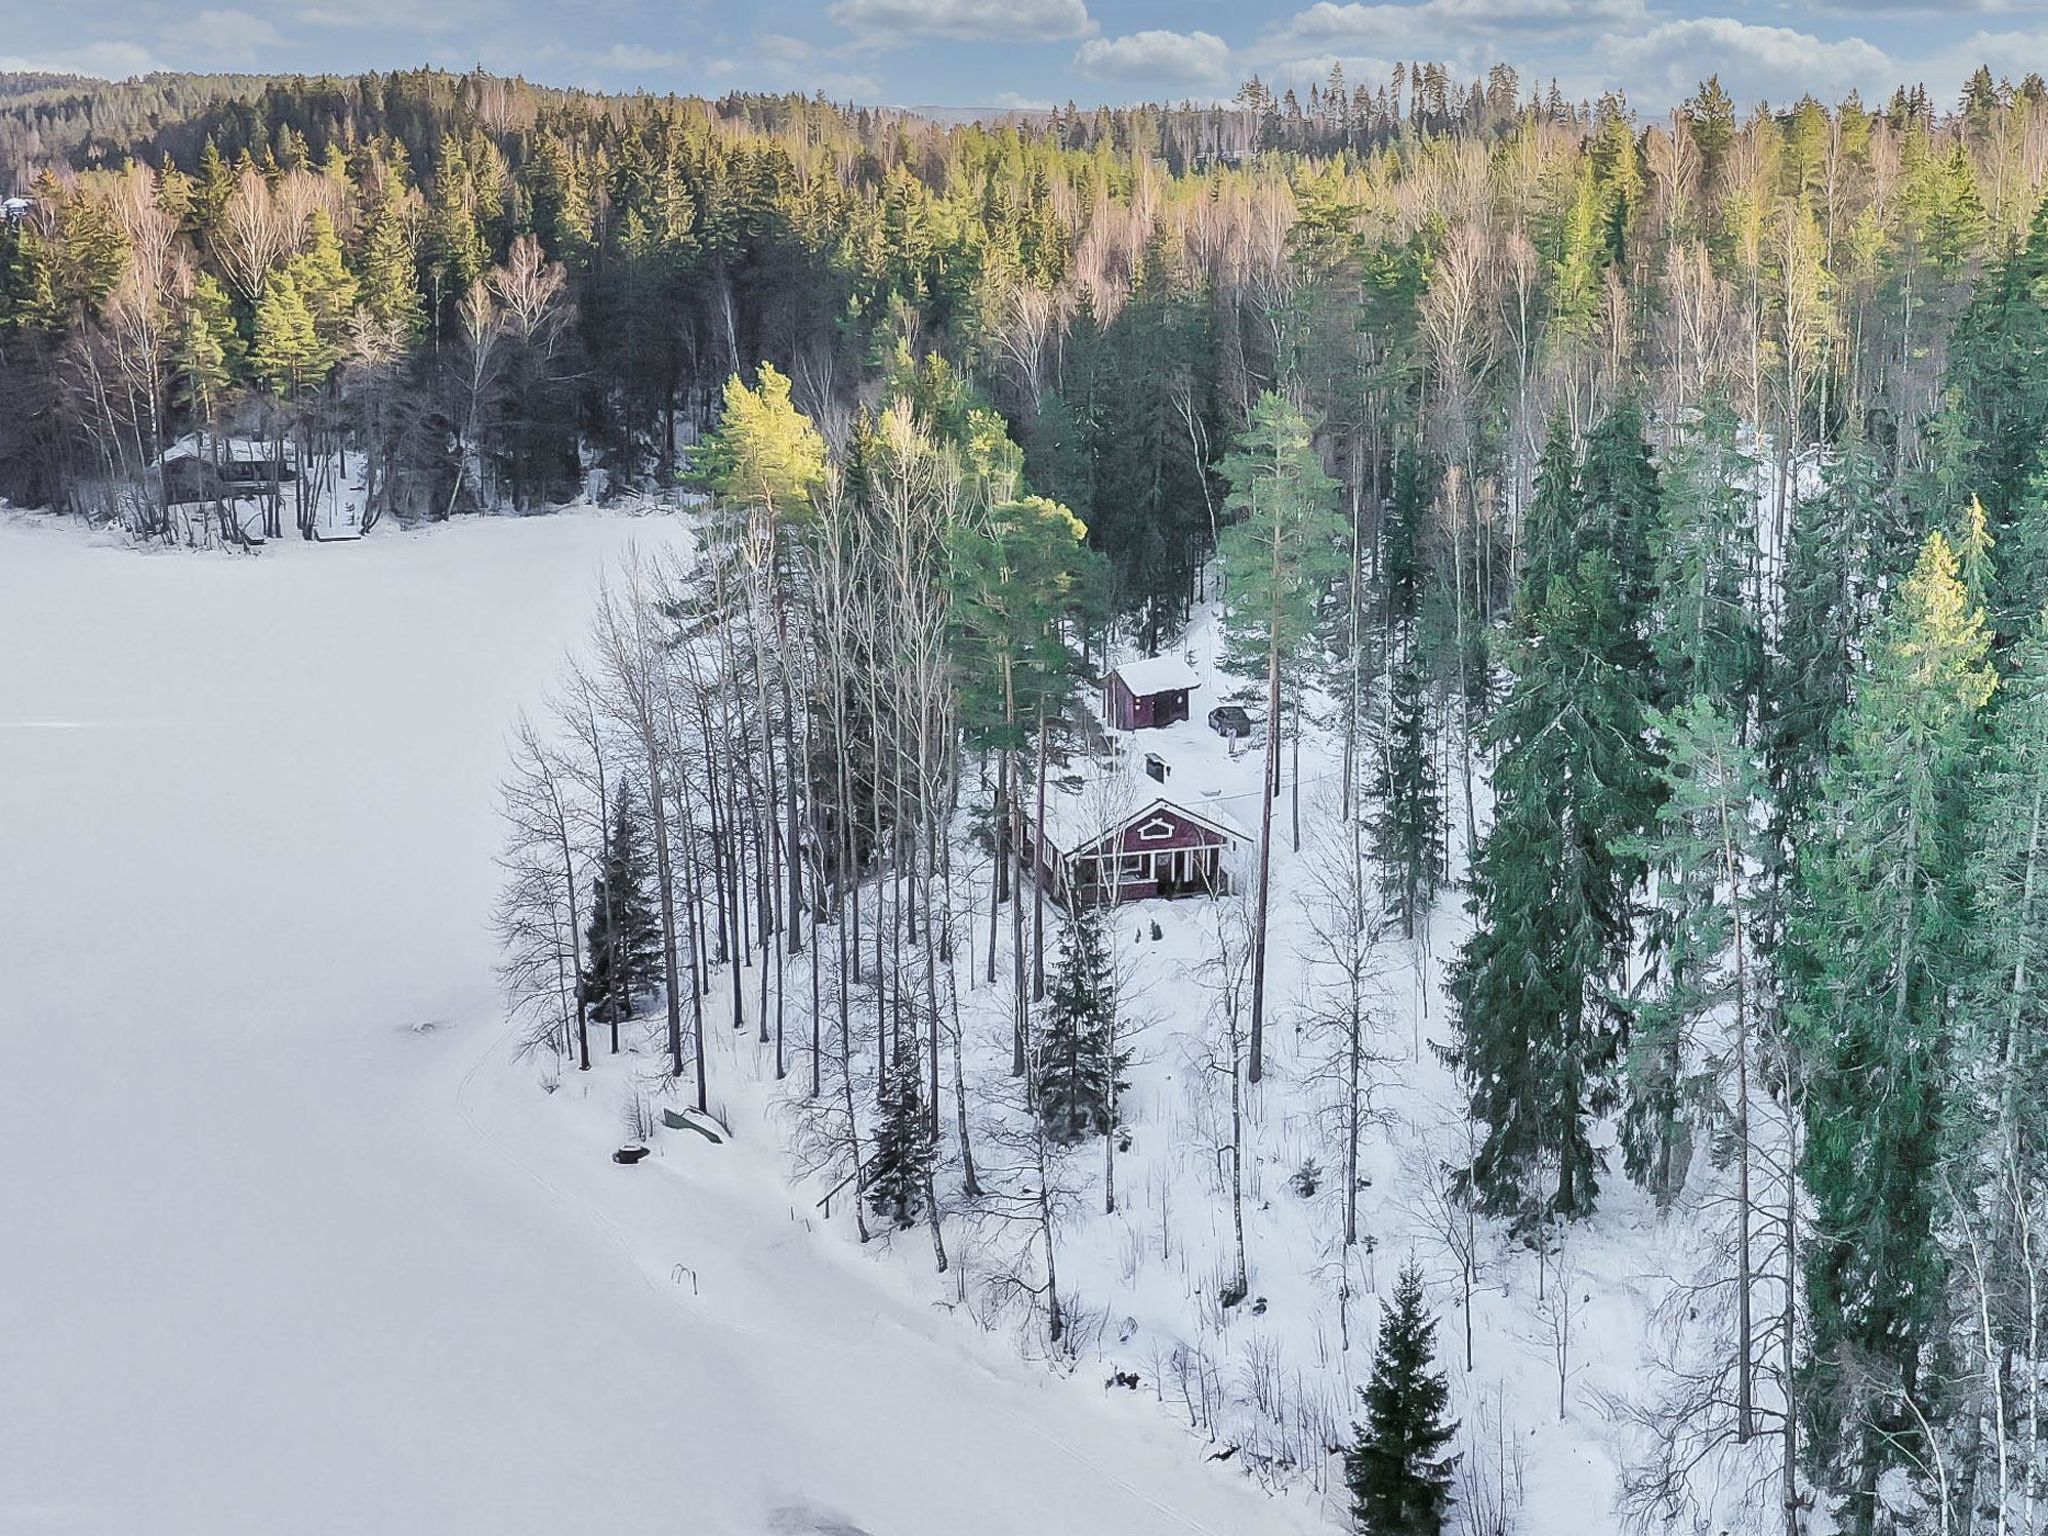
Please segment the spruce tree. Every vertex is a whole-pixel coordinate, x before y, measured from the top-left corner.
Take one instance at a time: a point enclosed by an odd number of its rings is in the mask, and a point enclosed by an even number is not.
[[[1747,586],[1758,559],[1755,521],[1757,461],[1738,444],[1738,417],[1723,401],[1711,402],[1666,458],[1662,512],[1652,541],[1657,599],[1652,641],[1661,667],[1662,696],[1675,702],[1702,696],[1724,706],[1744,725],[1752,719],[1763,660],[1761,624],[1747,597]]]
[[[893,1058],[878,1089],[878,1117],[864,1180],[865,1197],[871,1211],[900,1230],[910,1228],[924,1215],[929,1194],[937,1143],[936,1126],[926,1106],[915,1036],[907,1033],[900,1038]]]
[[[221,410],[244,348],[234,324],[230,299],[218,280],[203,271],[194,277],[191,292],[178,309],[171,345],[172,399],[200,425],[211,425]]]
[[[1654,963],[1653,975],[1632,1002],[1621,1146],[1628,1174],[1667,1204],[1682,1189],[1696,1132],[1745,1136],[1747,1108],[1736,1080],[1747,1071],[1755,985],[1748,971],[1754,964],[1760,893],[1752,876],[1767,852],[1752,812],[1766,800],[1762,771],[1725,704],[1697,695],[1683,706],[1650,718],[1662,747],[1664,798],[1653,832],[1635,845],[1657,877],[1643,945]],[[1731,1018],[1736,1039],[1728,1050],[1695,1041],[1695,1033],[1712,1014]],[[1736,1156],[1746,1155],[1746,1145],[1732,1144]]]
[[[279,400],[291,401],[323,379],[333,356],[324,349],[316,332],[314,314],[289,271],[274,271],[266,277],[255,308],[253,342],[248,359],[257,379]]]
[[[2041,445],[2048,432],[2048,201],[2039,206],[2027,234],[1989,267],[1958,320],[1949,347],[1945,385],[1951,408],[1960,418],[1955,436],[1967,444],[1966,462],[1953,468],[1960,482],[1948,488],[1950,506],[1969,495],[1979,496],[1988,508],[1994,533],[2003,540],[2027,482],[2044,464]]]
[[[365,314],[401,341],[410,342],[425,326],[426,318],[419,290],[412,234],[408,226],[406,192],[398,166],[381,164],[374,209],[364,233],[357,265],[360,301]]]
[[[1513,685],[1488,730],[1499,755],[1494,777],[1496,816],[1473,861],[1469,906],[1477,921],[1453,969],[1454,1040],[1447,1054],[1464,1074],[1482,1139],[1465,1176],[1483,1209],[1528,1224],[1546,1212],[1574,1218],[1590,1212],[1597,1196],[1599,1160],[1588,1136],[1589,1119],[1613,1107],[1625,1021],[1612,987],[1634,942],[1631,894],[1645,872],[1638,842],[1653,823],[1661,793],[1656,760],[1645,743],[1646,647],[1630,616],[1621,569],[1601,542],[1613,535],[1613,514],[1581,522],[1575,489],[1557,480],[1571,471],[1554,438],[1538,489],[1544,557],[1534,569],[1554,572],[1545,591],[1522,590],[1509,659]]]
[[[1208,433],[1214,370],[1210,310],[1177,276],[1162,239],[1148,242],[1138,260],[1129,297],[1102,330],[1084,333],[1075,350],[1090,366],[1074,372],[1088,392],[1071,387],[1068,396],[1088,426],[1093,502],[1085,510],[1099,547],[1113,564],[1122,601],[1138,613],[1138,643],[1149,652],[1179,628],[1216,525],[1215,510],[1199,459],[1187,451],[1190,430]]]
[[[1661,478],[1652,460],[1641,410],[1627,401],[1609,410],[1586,437],[1580,476],[1580,514],[1572,532],[1578,551],[1606,551],[1614,566],[1618,621],[1613,638],[1620,649],[1608,656],[1611,662],[1640,676],[1646,673],[1649,610],[1658,584],[1655,544],[1663,519]]]
[[[1034,1081],[1036,1110],[1052,1139],[1065,1145],[1112,1130],[1112,1105],[1130,1056],[1114,1050],[1116,995],[1110,960],[1105,948],[1100,916],[1086,907],[1069,913],[1058,963],[1037,1042],[1038,1066]]]
[[[1379,808],[1373,824],[1383,896],[1401,920],[1404,938],[1414,938],[1420,918],[1427,914],[1447,870],[1446,811],[1428,735],[1428,705],[1422,680],[1413,661],[1405,661],[1394,671],[1384,745],[1375,790]]]
[[[1785,567],[1782,615],[1769,686],[1764,692],[1764,740],[1781,836],[1812,809],[1829,759],[1837,722],[1849,701],[1858,642],[1874,598],[1880,506],[1884,491],[1883,468],[1876,454],[1857,437],[1845,438],[1825,467],[1819,493],[1794,501]]]
[[[1944,1266],[1937,1234],[1938,1167],[1967,951],[1959,802],[1981,712],[1996,687],[1983,611],[1970,598],[1953,548],[1934,532],[1879,627],[1815,825],[1800,846],[1800,890],[1786,957],[1789,1014],[1806,1064],[1804,1179],[1814,1210],[1813,1237],[1804,1267],[1812,1347],[1805,1385],[1819,1453],[1853,1490],[1853,1524],[1865,1531],[1874,1523],[1877,1479],[1913,1455],[1914,1423],[1897,1394],[1915,1392],[1938,1328]]]
[[[332,222],[324,211],[316,211],[311,220],[305,247],[287,263],[285,269],[309,312],[318,346],[315,365],[322,378],[339,357],[346,331],[358,298],[358,282],[345,265],[341,246]]]
[[[1442,1454],[1459,1426],[1444,1418],[1450,1392],[1445,1374],[1433,1370],[1436,1322],[1425,1310],[1420,1269],[1412,1260],[1401,1269],[1392,1303],[1383,1307],[1371,1382],[1362,1392],[1367,1414],[1345,1454],[1345,1477],[1356,1527],[1367,1536],[1440,1536],[1451,1501],[1451,1479],[1458,1456]]]
[[[1973,787],[1970,810],[1970,862],[1966,886],[1970,896],[1977,966],[1968,1004],[1973,1036],[1963,1074],[1977,1110],[1952,1117],[1970,1139],[1988,1142],[1983,1167],[2014,1167],[2039,1180],[2048,1151],[2048,991],[2042,980],[2048,961],[2048,609],[2044,609],[2022,641],[2010,651],[2011,667],[1999,687],[1982,771]]]
[[[2008,534],[2001,540],[1998,553],[1998,580],[1994,590],[1993,624],[2002,637],[2015,638],[2027,634],[2048,599],[2048,469],[2033,475],[2017,499]]]
[[[586,940],[588,967],[584,983],[593,1019],[614,1024],[633,1015],[636,1000],[656,987],[661,976],[659,924],[650,889],[650,862],[637,806],[629,785],[621,780],[615,796],[601,869],[593,882]]]

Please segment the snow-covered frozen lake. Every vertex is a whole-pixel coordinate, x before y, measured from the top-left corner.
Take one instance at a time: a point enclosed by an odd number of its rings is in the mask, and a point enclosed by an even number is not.
[[[583,624],[597,570],[632,540],[658,541],[661,523],[567,516],[379,536],[358,545],[277,547],[257,560],[123,551],[64,528],[0,521],[0,1209],[0,1532],[281,1533],[837,1532],[892,1536],[1283,1531],[1298,1517],[1200,1460],[1196,1446],[1087,1381],[1055,1381],[1008,1361],[1001,1346],[896,1297],[847,1246],[792,1219],[764,1166],[623,1170],[562,1134],[527,1071],[511,1071],[491,969],[495,784],[508,720],[542,692]]]

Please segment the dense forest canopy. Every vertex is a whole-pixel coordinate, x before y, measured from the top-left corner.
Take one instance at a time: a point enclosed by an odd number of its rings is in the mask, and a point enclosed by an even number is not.
[[[1854,99],[1740,113],[1713,81],[1666,119],[1643,123],[1617,98],[1576,106],[1499,68],[1471,83],[1425,63],[1378,81],[1275,94],[1253,79],[1234,108],[1059,109],[1029,121],[958,127],[796,98],[610,98],[429,71],[335,79],[153,76],[113,86],[17,77],[0,116],[0,178],[36,196],[0,236],[0,493],[21,504],[61,504],[158,533],[171,518],[151,466],[183,432],[214,423],[368,455],[373,509],[411,518],[572,498],[599,468],[611,489],[670,482],[725,377],[773,360],[837,441],[899,354],[947,358],[1005,415],[1037,487],[1074,505],[1117,566],[1126,600],[1175,613],[1215,529],[1217,448],[1270,386],[1307,404],[1351,497],[1378,500],[1400,441],[1456,466],[1500,542],[1529,492],[1545,425],[1561,413],[1581,428],[1615,390],[1645,389],[1660,424],[1713,397],[1773,432],[1781,460],[1846,433],[1906,472],[1926,466],[1925,425],[1940,413],[1946,346],[1980,274],[2015,254],[2034,214],[2048,143],[2048,102],[2038,75],[2012,86],[1981,72],[1952,111],[1904,88],[1877,110]],[[1959,398],[1959,429],[2008,460],[2020,436],[1999,406]],[[2002,523],[2022,470],[2007,462],[1986,504]],[[1506,600],[1509,563],[1487,561],[1487,601]]]

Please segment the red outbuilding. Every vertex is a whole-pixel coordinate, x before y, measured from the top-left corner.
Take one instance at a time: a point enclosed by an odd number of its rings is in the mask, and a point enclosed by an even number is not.
[[[1103,680],[1104,716],[1113,729],[1129,731],[1161,727],[1190,719],[1189,694],[1200,685],[1200,676],[1182,659],[1171,656],[1158,656],[1122,663]]]

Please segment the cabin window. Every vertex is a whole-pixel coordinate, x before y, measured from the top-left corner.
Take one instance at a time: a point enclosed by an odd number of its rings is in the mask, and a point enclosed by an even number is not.
[[[1174,824],[1163,818],[1157,818],[1144,824],[1138,831],[1139,839],[1146,841],[1158,841],[1173,837],[1175,829]]]

